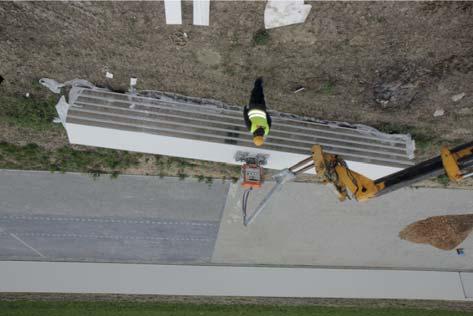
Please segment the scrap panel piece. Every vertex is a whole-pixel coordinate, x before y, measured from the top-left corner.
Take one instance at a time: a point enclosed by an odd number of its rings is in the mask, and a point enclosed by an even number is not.
[[[187,97],[169,93],[158,92],[139,95],[132,95],[116,93],[105,90],[73,87],[70,92],[69,102],[71,106],[68,111],[65,126],[71,143],[166,155],[236,164],[234,156],[236,152],[242,151],[269,155],[267,168],[283,169],[301,160],[309,155],[313,144],[321,144],[326,152],[342,155],[352,169],[373,178],[381,177],[412,165],[414,145],[409,135],[387,135],[367,126],[317,120],[285,113],[271,111],[273,122],[272,130],[263,147],[257,149],[253,144],[252,139],[244,124],[241,107],[227,105],[214,100]]]
[[[311,9],[311,4],[304,4],[304,0],[291,0],[287,1],[279,0],[269,0],[266,5],[264,13],[264,18],[265,28],[268,29],[296,24],[304,22],[309,14]]]
[[[182,24],[182,15],[181,4],[181,0],[165,0],[164,2],[165,10],[166,24]]]
[[[207,26],[209,25],[209,21],[210,1],[208,0],[194,0],[193,3],[193,24],[196,25]]]

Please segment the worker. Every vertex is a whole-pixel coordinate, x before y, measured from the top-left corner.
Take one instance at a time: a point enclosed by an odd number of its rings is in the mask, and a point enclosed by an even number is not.
[[[264,142],[264,137],[268,135],[271,127],[271,116],[267,113],[263,90],[263,79],[260,77],[255,80],[254,87],[251,94],[249,105],[245,106],[244,109],[243,114],[246,125],[248,129],[253,135],[253,141],[256,146],[261,146]]]

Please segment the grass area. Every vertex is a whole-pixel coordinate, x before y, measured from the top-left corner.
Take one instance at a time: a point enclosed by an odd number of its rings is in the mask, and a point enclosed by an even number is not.
[[[53,96],[45,100],[35,100],[34,98],[1,96],[0,99],[0,118],[5,121],[11,123],[19,125],[17,126],[32,128],[38,130],[43,130],[49,128],[52,124],[53,119],[57,116],[54,106],[56,104],[56,100]]]
[[[149,175],[170,176],[176,176],[183,180],[189,177],[193,177],[210,185],[214,178],[227,178],[236,181],[239,175],[239,167],[216,163],[173,157],[147,155],[116,150],[99,148],[90,148],[66,145],[53,149],[47,149],[35,143],[20,146],[16,144],[9,143],[8,139],[0,143],[0,168],[11,169],[36,170],[46,170],[64,172],[82,172],[89,173],[95,178],[106,172],[114,179],[126,169],[143,167],[151,159],[155,162],[155,166],[150,170]],[[32,83],[30,96],[0,95],[0,120],[8,123],[13,129],[34,131],[41,139],[41,133],[61,126],[51,122],[57,116],[55,106],[58,96],[44,93],[44,89],[36,81]]]
[[[219,178],[223,180],[230,179],[234,182],[238,180],[240,173],[240,166],[232,165],[221,163],[198,160],[181,158],[177,157],[155,155],[155,162],[157,170],[157,174],[162,177],[165,176],[177,176],[181,180],[191,177],[195,178],[199,182],[204,182],[210,185],[213,183],[214,178]]]
[[[330,95],[333,93],[334,85],[334,83],[330,81],[327,82],[322,85],[322,86],[321,90],[323,94]]]
[[[4,142],[0,142],[0,168],[11,169],[46,170],[64,172],[68,171],[83,172],[88,172],[95,176],[99,175],[104,172],[110,173],[115,177],[118,171],[127,168],[138,165],[142,154],[99,148],[92,150],[76,150],[69,146],[65,146],[55,150],[48,150],[33,143],[22,146],[12,144]]]
[[[353,316],[357,315],[370,316],[454,316],[472,315],[471,313],[456,311],[401,309],[386,308],[376,309],[326,307],[314,306],[288,306],[266,305],[205,305],[187,304],[153,303],[111,302],[42,302],[15,301],[11,302],[0,302],[1,316],[40,316],[44,315],[51,316],[80,316],[84,315],[111,316],[136,316],[169,315],[177,316],[192,315],[218,315],[235,316],[266,315],[276,316],[280,315],[295,316],[315,315],[324,316]]]
[[[256,45],[264,45],[268,44],[270,39],[270,35],[269,32],[263,29],[261,29],[256,32],[253,37],[253,40]]]
[[[89,173],[94,179],[105,173],[115,178],[129,168],[137,168],[148,165],[150,175],[169,176],[177,176],[181,181],[189,177],[194,177],[200,182],[204,182],[211,185],[214,178],[230,179],[235,182],[239,179],[240,167],[218,163],[158,155],[151,155],[101,148],[86,149],[80,150],[68,145],[55,149],[49,150],[33,143],[22,146],[0,141],[0,168],[5,169],[38,170],[48,170],[52,172],[78,172]],[[149,164],[155,164],[155,168],[149,168]]]
[[[446,187],[450,182],[450,180],[447,175],[441,175],[436,178],[437,182],[441,184]]]
[[[17,96],[0,94],[0,119],[7,122],[14,124],[20,127],[25,127],[37,130],[44,130],[49,128],[53,125],[52,121],[57,115],[55,108],[58,99],[57,95],[50,94],[46,97],[44,92],[45,88],[40,85],[37,81],[34,81],[31,86],[31,90],[28,97],[24,96]]]

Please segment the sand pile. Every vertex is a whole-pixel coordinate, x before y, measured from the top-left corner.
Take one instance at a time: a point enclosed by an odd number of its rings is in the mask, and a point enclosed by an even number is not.
[[[402,230],[399,234],[399,238],[416,243],[426,243],[443,250],[450,250],[454,249],[465,240],[473,229],[473,214],[467,214],[465,215],[453,215],[429,217],[429,218],[412,223]]]

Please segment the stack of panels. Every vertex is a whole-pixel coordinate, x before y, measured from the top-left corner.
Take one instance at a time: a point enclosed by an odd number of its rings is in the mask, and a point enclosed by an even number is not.
[[[74,97],[70,98],[71,107],[68,112],[66,123],[70,123],[151,134],[247,147],[253,147],[252,139],[244,124],[241,108],[213,104],[202,99],[198,102],[183,98],[170,97],[162,94],[154,98],[116,93],[104,90],[75,88]],[[312,144],[321,144],[327,152],[341,155],[346,160],[393,167],[402,168],[412,165],[412,140],[402,135],[398,137],[375,132],[349,125],[308,120],[284,113],[272,112],[273,123],[270,135],[264,145],[265,149],[296,154],[309,155]]]

